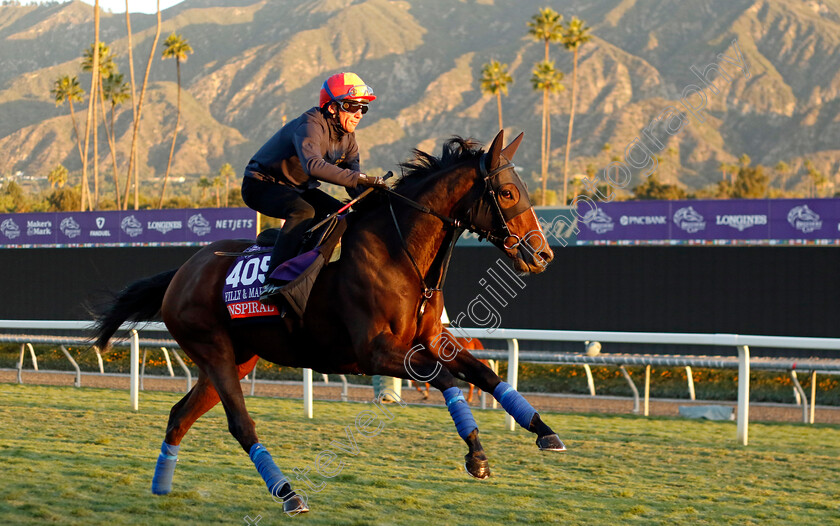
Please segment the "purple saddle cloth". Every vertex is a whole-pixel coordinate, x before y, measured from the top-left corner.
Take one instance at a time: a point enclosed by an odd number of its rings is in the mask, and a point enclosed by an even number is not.
[[[314,263],[320,253],[319,247],[301,254],[281,264],[271,273],[270,278],[276,280],[286,282],[290,282],[299,276]]]

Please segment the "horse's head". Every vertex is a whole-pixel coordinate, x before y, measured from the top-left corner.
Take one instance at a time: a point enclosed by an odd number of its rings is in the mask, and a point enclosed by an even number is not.
[[[472,226],[484,232],[490,241],[506,253],[514,262],[515,269],[520,272],[539,273],[543,271],[554,256],[531,204],[525,184],[516,172],[511,161],[522,139],[523,133],[503,149],[503,131],[500,131],[493,141],[488,151],[478,159],[477,176],[480,180],[476,186],[482,190],[481,196],[471,207],[469,213]]]

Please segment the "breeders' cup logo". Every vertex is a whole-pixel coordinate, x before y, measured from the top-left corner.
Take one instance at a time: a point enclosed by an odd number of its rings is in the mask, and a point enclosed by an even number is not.
[[[8,218],[0,223],[0,230],[9,240],[14,239],[20,236],[20,227],[14,222],[12,218]]]
[[[73,238],[79,236],[81,233],[81,229],[79,224],[71,216],[63,219],[59,226],[60,230],[69,238]]]
[[[199,236],[202,236],[207,234],[211,231],[210,222],[207,220],[199,213],[188,218],[188,228],[194,233]]]
[[[586,224],[590,229],[598,234],[603,234],[614,229],[614,224],[611,217],[606,214],[600,207],[587,212],[582,219],[582,222]]]
[[[787,216],[787,220],[792,227],[804,233],[810,233],[822,228],[822,222],[819,215],[813,211],[806,205],[801,205],[790,210]]]
[[[679,228],[689,233],[694,233],[705,229],[706,224],[702,215],[695,211],[691,205],[680,209],[674,214],[673,221]]]
[[[143,229],[142,225],[138,219],[134,215],[130,215],[130,216],[123,218],[120,225],[122,230],[128,235],[133,238],[138,236],[143,233]]]

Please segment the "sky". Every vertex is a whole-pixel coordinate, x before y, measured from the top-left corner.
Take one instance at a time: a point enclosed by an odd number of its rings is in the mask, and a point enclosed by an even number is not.
[[[154,14],[157,8],[157,0],[129,0],[129,8],[131,12],[149,13]],[[121,13],[125,12],[125,0],[99,0],[100,8],[105,11],[110,11],[116,13]],[[160,0],[160,8],[163,10],[180,3],[184,0]],[[81,0],[91,5],[94,5],[94,0]]]

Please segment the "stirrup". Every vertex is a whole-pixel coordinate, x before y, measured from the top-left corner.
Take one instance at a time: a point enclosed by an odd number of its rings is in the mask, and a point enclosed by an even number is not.
[[[259,300],[262,304],[269,305],[273,305],[277,303],[278,297],[282,286],[268,280],[261,290]]]

